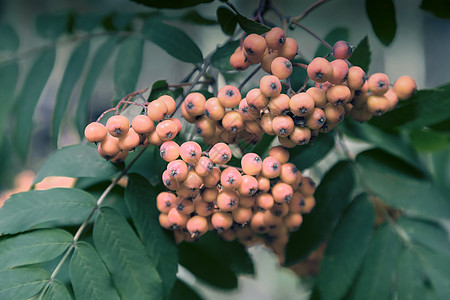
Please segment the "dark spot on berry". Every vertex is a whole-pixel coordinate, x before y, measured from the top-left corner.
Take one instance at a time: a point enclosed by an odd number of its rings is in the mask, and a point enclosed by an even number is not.
[[[322,72],[318,71],[320,72],[316,72],[315,75],[316,79],[323,79],[324,76]]]
[[[196,151],[195,150],[191,150],[189,153],[189,154],[191,157],[195,157],[196,155]]]
[[[386,82],[383,80],[381,80],[377,83],[379,88],[382,88],[386,86]]]
[[[223,154],[222,155],[222,160],[225,161],[229,159],[229,155],[225,153]]]
[[[165,149],[161,148],[163,149],[160,149],[160,156],[163,157],[167,154],[166,153]]]
[[[190,109],[194,108],[194,104],[192,102],[188,102],[186,105],[186,109],[188,110],[192,110]]]
[[[303,107],[299,109],[299,112],[302,114],[306,114],[308,110],[306,109],[308,108]]]
[[[234,96],[234,91],[232,90],[227,90],[225,93],[226,96],[230,97]]]
[[[271,83],[270,87],[273,91],[274,90],[278,89],[278,87],[277,83]]]

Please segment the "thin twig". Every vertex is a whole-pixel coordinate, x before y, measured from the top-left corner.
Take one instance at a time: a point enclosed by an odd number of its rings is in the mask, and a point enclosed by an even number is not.
[[[144,152],[148,147],[140,149],[140,151],[133,159],[111,183],[103,192],[96,202],[96,205],[82,223],[74,236],[72,243],[66,251],[56,267],[55,268],[50,277],[50,279],[41,291],[39,296],[39,300],[43,299],[43,297],[63,265],[69,256],[71,252],[76,246],[76,244],[95,213],[111,191],[117,184],[121,178],[127,174],[130,169],[139,158]]]
[[[258,65],[244,80],[239,86],[238,88],[240,92],[241,91],[243,87],[261,68],[261,65]]]
[[[317,8],[323,4],[329,1],[330,0],[320,0],[314,3],[310,6],[300,15],[292,18],[292,20],[298,22],[304,18],[310,13]]]
[[[291,19],[291,23],[301,28],[306,31],[313,36],[318,40],[326,47],[331,51],[333,50],[333,47],[328,43],[316,34],[313,32],[308,28],[295,21]]]

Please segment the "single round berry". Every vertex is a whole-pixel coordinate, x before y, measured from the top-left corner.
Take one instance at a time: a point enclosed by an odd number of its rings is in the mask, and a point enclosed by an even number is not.
[[[207,232],[208,228],[208,223],[205,217],[204,217],[197,215],[192,217],[187,221],[186,228],[191,235],[192,238],[196,238],[202,235]]]
[[[92,122],[86,126],[85,131],[84,129],[84,134],[87,140],[92,143],[96,143],[101,142],[105,139],[107,135],[107,131],[106,127],[102,124],[98,122]]]
[[[293,131],[289,136],[290,141],[291,141],[297,145],[304,145],[308,143],[310,141],[311,137],[311,129],[307,127],[295,127]]]
[[[282,164],[284,164],[288,162],[289,160],[289,156],[290,156],[289,152],[285,147],[281,146],[274,146],[269,149],[268,155],[275,158],[276,160]]]
[[[217,143],[211,148],[209,152],[209,156],[212,162],[218,164],[225,164],[230,160],[232,156],[230,148],[227,144],[223,143]]]
[[[203,183],[203,179],[195,172],[196,171],[192,169],[188,171],[188,173],[187,177],[183,183],[183,185],[187,188],[192,191],[198,190],[202,185]]]
[[[262,91],[258,88],[254,88],[247,93],[246,98],[248,105],[257,109],[261,109],[265,108],[268,104],[269,103],[269,99],[260,92]]]
[[[248,175],[257,175],[261,172],[262,168],[262,160],[260,156],[254,153],[246,153],[241,159],[241,166],[243,170],[244,173]]]
[[[242,176],[238,170],[234,167],[227,167],[226,169],[222,171],[220,182],[224,189],[235,189],[239,188],[242,182]]]
[[[216,125],[214,121],[205,116],[203,116],[195,122],[195,130],[198,135],[204,138],[207,138],[212,137],[215,135]]]
[[[311,129],[318,129],[323,126],[324,123],[325,125],[326,117],[324,111],[320,108],[315,108],[312,114],[309,115],[306,120],[307,124],[307,126]]]
[[[157,124],[155,131],[160,138],[164,141],[167,141],[172,139],[175,138],[179,131],[177,125],[171,120],[165,120]]]
[[[183,160],[177,159],[178,160],[171,161],[167,166],[168,175],[179,182],[183,181],[187,178],[188,170],[187,165]]]
[[[147,117],[149,116],[142,115],[138,115],[133,118],[132,123],[132,127],[136,133],[141,134],[147,134],[154,130],[155,128],[154,122]]]
[[[276,135],[275,131],[273,129],[272,125],[273,119],[275,116],[271,113],[265,113],[261,118],[260,125],[264,132],[269,135]]]
[[[292,132],[294,128],[294,124],[293,119],[289,116],[282,115],[280,116],[275,116],[273,120],[272,121],[272,127],[275,133],[280,136],[284,137],[288,136]]]
[[[246,52],[247,56],[247,57],[252,56],[258,56],[263,55],[266,49],[266,43],[265,38],[257,34],[250,34],[244,39],[243,46]]]
[[[253,213],[251,208],[239,207],[232,211],[232,217],[234,222],[241,225],[245,225],[246,224],[251,220]]]
[[[165,213],[167,214],[172,207],[174,207],[177,198],[175,194],[168,192],[162,192],[158,194],[156,201],[157,208],[161,213]]]
[[[272,61],[271,66],[271,70],[272,74],[279,78],[280,80],[288,78],[292,73],[293,69],[292,63],[287,59],[283,57],[277,57]]]
[[[147,110],[147,114],[150,119],[151,120],[157,122],[161,120],[165,117],[168,112],[168,108],[165,102],[157,99],[149,103],[148,102]]]
[[[264,221],[264,212],[260,211],[259,211],[255,213],[254,214],[250,222],[250,227],[253,231],[261,234],[267,232],[269,228],[266,225]]]
[[[301,176],[301,173],[293,163],[283,163],[281,167],[281,171],[280,176],[281,181],[286,183],[290,185],[294,184],[296,182],[299,175]]]
[[[223,190],[218,194],[217,199],[217,205],[220,210],[225,211],[231,211],[236,208],[238,207],[239,201],[239,197],[237,193],[235,191],[231,190]]]
[[[289,106],[292,113],[297,116],[306,116],[312,113],[314,109],[315,105],[315,102],[313,97],[309,94],[305,92],[301,92],[295,95],[290,99]]]
[[[263,165],[262,172],[261,172],[263,176],[268,178],[270,179],[275,178],[279,176],[281,172],[281,165],[279,161],[274,157],[269,156],[263,160]]]
[[[282,28],[278,27],[273,27],[272,29],[265,34],[265,39],[266,43],[269,48],[274,50],[278,50],[283,47],[286,41],[286,37],[285,32]]]
[[[232,67],[236,70],[241,71],[246,70],[250,65],[250,63],[242,50],[238,50],[240,51],[237,51],[230,56],[230,63]]]
[[[108,136],[99,144],[99,149],[101,149],[101,155],[107,159],[110,159],[117,155],[121,149],[120,148],[118,144],[119,140],[118,138],[110,135],[106,135]]]
[[[218,91],[218,93],[217,97],[219,104],[226,108],[233,108],[238,105],[240,101],[242,98],[239,89],[236,87],[231,85],[227,85],[223,87]]]
[[[169,223],[173,230],[174,229],[182,229],[186,227],[187,222],[189,218],[189,216],[180,212],[176,207],[174,207],[169,210],[168,215],[168,219]]]
[[[307,196],[311,196],[314,194],[316,187],[316,185],[314,181],[310,177],[304,176],[302,179],[301,183],[299,186],[299,190],[305,197]]]
[[[289,213],[284,219],[284,223],[288,230],[291,231],[297,231],[300,227],[303,221],[303,218],[301,214],[299,213]]]
[[[164,185],[165,186],[170,190],[174,191],[180,188],[180,183],[169,175],[169,171],[167,170],[165,170],[162,175],[162,181]]]
[[[184,105],[186,110],[189,114],[193,116],[197,116],[202,115],[205,111],[205,104],[206,100],[204,95],[198,92],[192,92],[187,95],[182,105]]]
[[[376,73],[371,75],[368,79],[368,85],[369,89],[372,94],[380,96],[384,95],[384,93],[388,91],[389,87],[389,80],[387,75],[383,73]]]
[[[255,203],[258,208],[265,210],[271,209],[272,208],[274,204],[274,200],[272,194],[270,193],[264,192],[266,193],[259,193],[256,197]]]
[[[293,194],[293,190],[292,186],[286,183],[282,182],[277,182],[272,188],[272,194],[275,202],[279,203],[283,203],[288,202],[291,200]]]
[[[141,136],[137,133],[135,132],[133,128],[130,128],[126,135],[120,137],[118,142],[118,146],[123,150],[125,151],[129,151],[133,150],[137,147],[138,147],[141,141]]]
[[[388,111],[390,111],[394,109],[398,103],[399,99],[398,96],[393,89],[394,88],[390,88],[384,95],[384,96],[388,101]]]
[[[337,124],[344,120],[345,113],[345,109],[342,105],[340,106],[329,103],[324,107],[324,111],[326,118],[327,122],[330,123]]]
[[[196,116],[190,114],[186,109],[185,105],[182,102],[181,107],[181,113],[184,119],[189,123],[194,123],[196,119]]]
[[[197,142],[191,141],[187,141],[189,142],[184,142],[180,147],[180,155],[184,162],[191,164],[194,164],[199,161],[200,157],[201,157],[202,151],[201,147]]]
[[[355,90],[360,90],[366,82],[367,80],[367,76],[363,69],[357,66],[353,66],[349,68],[348,72],[347,81],[347,85],[350,89]]]
[[[284,137],[278,136],[278,140],[281,145],[286,148],[294,148],[297,144],[292,141],[288,135],[288,137]]]
[[[120,137],[126,135],[128,132],[130,127],[128,119],[124,116],[120,115],[114,115],[109,118],[106,123],[106,128],[110,135],[114,137]]]
[[[220,179],[221,172],[219,168],[214,166],[211,172],[208,176],[204,177],[203,182],[205,187],[210,188],[217,188],[217,184],[219,183]]]
[[[331,63],[333,70],[333,74],[331,78],[329,80],[330,83],[335,84],[342,84],[347,80],[348,76],[349,69],[348,65],[346,61],[341,59],[337,59],[333,61],[331,61]]]
[[[310,63],[307,68],[307,73],[309,78],[318,83],[323,83],[330,80],[332,78],[333,74],[333,68],[330,62],[324,58],[319,57],[315,57]]]
[[[266,75],[261,78],[260,83],[260,90],[262,94],[266,97],[270,97],[269,98],[278,96],[281,92],[281,83],[277,76],[271,75]]]
[[[235,133],[242,131],[244,128],[244,121],[241,115],[238,111],[233,110],[231,111],[226,112],[222,120],[222,125],[226,130],[230,132]]]
[[[306,214],[311,212],[314,207],[316,202],[314,197],[312,196],[306,196],[304,199],[304,203],[303,207],[302,207],[300,212]]]
[[[283,46],[278,49],[278,55],[287,59],[290,60],[294,59],[297,54],[298,50],[298,43],[292,38],[287,37]]]
[[[216,212],[212,215],[211,220],[211,222],[214,228],[220,232],[228,229],[232,226],[233,222],[233,220],[232,215],[225,212]]]
[[[217,121],[221,120],[225,114],[225,108],[219,103],[218,98],[214,97],[211,97],[206,101],[204,106],[205,110],[205,115],[212,120]]]
[[[275,115],[281,115],[286,114],[289,112],[290,108],[290,99],[288,95],[284,94],[281,94],[269,100],[269,111]]]
[[[207,176],[212,172],[214,165],[214,164],[208,157],[202,156],[198,161],[195,166],[195,170],[197,173],[199,175],[203,177]]]
[[[252,176],[248,175],[243,175],[242,178],[240,186],[238,187],[238,191],[240,196],[251,196],[255,194],[258,190],[258,182],[256,178]]]
[[[409,98],[414,94],[417,89],[417,86],[413,78],[409,76],[401,76],[394,82],[393,87],[394,92],[397,94],[399,100],[405,100]]]
[[[338,41],[334,44],[332,52],[333,56],[337,59],[348,59],[350,58],[352,54],[352,50],[353,50],[350,44],[346,41],[345,41],[339,40],[341,41]]]
[[[350,102],[351,98],[352,98],[352,94],[349,88],[345,85],[334,85],[327,90],[327,98],[330,103],[337,105],[343,105],[349,102]]]
[[[366,108],[368,112],[375,116],[379,116],[384,114],[384,113],[388,111],[389,107],[389,103],[386,97],[385,96],[371,95],[367,98],[367,106]]]
[[[201,194],[203,201],[207,202],[212,203],[217,200],[218,191],[217,187],[212,187],[214,188],[206,188],[201,191]]]
[[[197,200],[194,202],[195,212],[198,215],[203,217],[207,217],[211,215],[214,211],[215,207],[214,208],[214,203],[205,201],[203,199],[201,200]]]

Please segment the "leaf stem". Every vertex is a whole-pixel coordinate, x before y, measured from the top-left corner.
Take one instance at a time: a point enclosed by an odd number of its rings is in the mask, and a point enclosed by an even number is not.
[[[78,229],[69,248],[65,252],[63,256],[54,270],[51,275],[49,280],[46,284],[41,291],[39,295],[39,300],[43,299],[44,296],[48,289],[50,285],[53,281],[63,265],[69,256],[71,252],[75,247],[80,237],[84,232],[91,219],[102,203],[106,198],[111,191],[117,184],[121,178],[125,176],[134,164],[144,152],[148,147],[140,149],[140,151],[126,167],[122,171],[117,177],[116,176],[107,188],[106,188],[97,200],[96,205],[85,219]]]

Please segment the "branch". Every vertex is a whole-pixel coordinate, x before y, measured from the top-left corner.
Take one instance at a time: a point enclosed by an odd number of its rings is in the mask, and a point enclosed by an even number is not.
[[[330,0],[320,0],[314,3],[309,7],[300,15],[292,18],[293,21],[298,22],[304,18],[310,13],[317,8],[323,4],[329,1]]]
[[[306,31],[321,42],[321,43],[331,51],[333,50],[333,47],[331,45],[321,38],[316,34],[306,27],[300,24],[294,20],[292,20],[289,22],[301,28]]]

